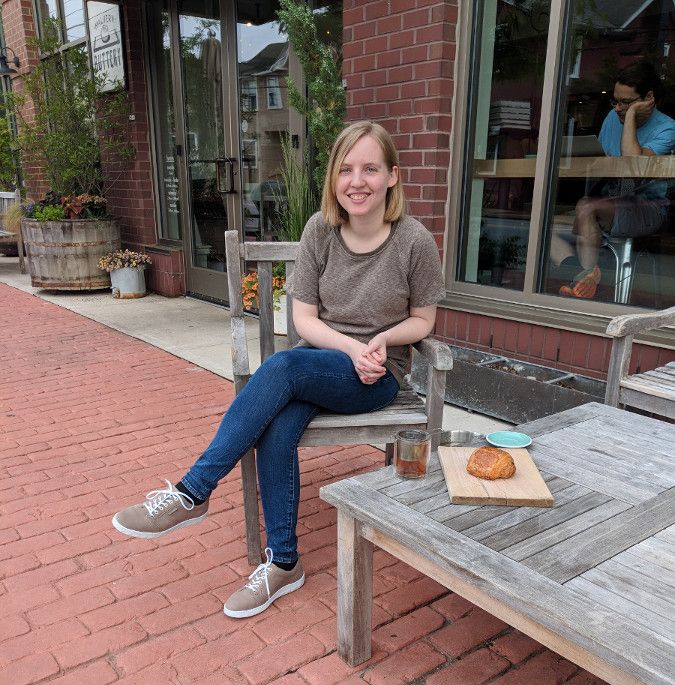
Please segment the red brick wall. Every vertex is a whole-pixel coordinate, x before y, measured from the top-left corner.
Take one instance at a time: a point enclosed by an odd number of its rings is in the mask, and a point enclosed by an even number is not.
[[[368,2],[346,0],[343,4],[343,74],[347,84],[347,121],[366,119],[378,121],[391,133],[400,153],[403,180],[410,214],[420,220],[435,236],[438,246],[442,250],[445,222],[444,213],[447,196],[447,184],[455,51],[455,29],[457,21],[457,2],[424,0],[376,0]]]
[[[149,137],[149,126],[146,90],[146,77],[143,56],[141,4],[139,0],[132,0],[122,4],[124,23],[128,89],[130,112],[135,120],[128,122],[128,133],[136,152],[134,161],[123,170],[116,169],[107,174],[107,179],[111,182],[106,188],[109,211],[120,219],[123,244],[135,249],[141,249],[143,245],[156,244],[156,228]]]
[[[183,250],[179,248],[169,248],[161,246],[147,246],[145,250],[152,260],[152,265],[146,272],[146,284],[148,289],[168,297],[184,296],[186,292],[186,285]]]
[[[436,328],[437,337],[453,344],[597,378],[604,379],[607,372],[612,343],[609,338],[465,312],[444,309],[439,311]],[[650,370],[675,360],[675,351],[637,344],[633,346],[630,373]]]

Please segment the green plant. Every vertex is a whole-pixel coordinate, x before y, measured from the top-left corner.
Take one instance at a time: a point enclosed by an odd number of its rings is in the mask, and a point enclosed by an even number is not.
[[[35,205],[31,217],[40,222],[53,221],[60,221],[65,219],[65,215],[64,208],[59,205]]]
[[[126,249],[112,252],[105,255],[98,260],[98,265],[99,269],[109,272],[123,268],[133,268],[144,267],[152,263],[148,255]]]
[[[319,38],[318,24],[320,16],[314,14],[306,5],[295,0],[280,0],[280,8],[277,13],[282,30],[286,32],[290,43],[302,66],[307,87],[308,97],[303,96],[291,78],[287,80],[290,105],[306,117],[309,131],[315,151],[316,161],[314,172],[314,180],[317,189],[322,189],[331,148],[337,136],[342,129],[346,110],[346,99],[341,74],[341,57],[333,46]]]
[[[306,153],[302,165],[297,159],[291,141],[290,136],[286,135],[281,138],[282,156],[281,176],[282,184],[282,191],[274,191],[275,199],[280,225],[279,237],[286,241],[299,241],[305,226],[307,222],[317,208],[316,198],[311,186]]]
[[[104,191],[103,163],[111,173],[106,173],[106,183],[111,184],[124,173],[125,163],[134,158],[135,151],[128,138],[128,122],[129,104],[126,92],[120,91],[103,95],[100,92],[106,78],[98,72],[91,72],[86,48],[78,47],[62,50],[58,21],[51,19],[46,22],[43,37],[30,39],[29,47],[44,57],[24,79],[25,94],[4,93],[6,106],[16,114],[19,128],[18,143],[26,172],[44,173],[51,188],[57,196],[80,195],[84,193],[92,195],[100,194]],[[28,100],[33,104],[32,116],[26,116]]]

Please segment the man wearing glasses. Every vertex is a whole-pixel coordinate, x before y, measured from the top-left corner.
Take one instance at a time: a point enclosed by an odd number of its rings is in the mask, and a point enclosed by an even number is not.
[[[647,179],[616,179],[603,185],[600,197],[584,197],[577,203],[573,232],[576,236],[576,258],[571,245],[560,238],[558,244],[552,244],[552,256],[557,264],[572,266],[577,260],[582,270],[571,283],[560,288],[561,295],[582,298],[591,298],[595,295],[601,276],[598,259],[603,233],[620,238],[650,235],[659,231],[666,223],[668,214],[667,181]],[[618,73],[611,101],[612,108],[602,124],[599,139],[606,155],[614,157],[668,155],[675,153],[675,121],[655,108],[655,97],[661,85],[656,69],[649,62],[639,61],[629,65]]]

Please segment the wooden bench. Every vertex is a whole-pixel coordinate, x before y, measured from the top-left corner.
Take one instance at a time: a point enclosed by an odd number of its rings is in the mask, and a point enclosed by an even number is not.
[[[449,346],[431,338],[427,338],[414,346],[429,364],[426,403],[411,389],[402,389],[393,403],[382,410],[365,414],[345,415],[321,412],[312,420],[303,435],[299,446],[370,444],[386,444],[386,462],[392,461],[394,434],[403,429],[436,429],[432,437],[432,446],[438,446],[444,402],[446,372],[452,369],[452,354]],[[249,362],[243,301],[241,289],[242,259],[247,265],[247,269],[256,268],[258,280],[261,362],[275,352],[273,325],[272,272],[273,262],[285,261],[287,280],[291,277],[299,243],[269,242],[239,242],[237,231],[226,231],[225,238],[231,320],[233,373],[236,393],[240,392],[247,382],[251,374]],[[242,475],[249,563],[256,565],[260,563],[260,535],[255,460],[253,450],[242,459]],[[299,340],[292,321],[292,303],[289,297],[287,309],[288,341],[292,346]]]
[[[635,334],[662,327],[675,325],[675,306],[660,312],[619,316],[611,320],[606,333],[614,338],[608,372],[605,400],[606,404],[614,406],[621,404],[632,406],[666,417],[675,418],[675,362],[671,362],[662,367],[636,374],[628,375],[633,339]]]
[[[434,455],[427,478],[410,482],[398,477],[391,466],[321,487],[320,497],[338,509],[337,610],[337,652],[353,666],[371,657],[373,547],[378,547],[613,685],[672,685],[675,666],[675,474],[673,470],[674,425],[593,402],[518,427],[534,439],[529,451],[556,500],[552,508],[452,505],[439,461]]]

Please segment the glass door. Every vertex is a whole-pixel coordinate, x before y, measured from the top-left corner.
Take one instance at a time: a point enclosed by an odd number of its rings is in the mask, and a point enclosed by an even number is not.
[[[237,227],[233,222],[236,197],[234,178],[234,161],[228,153],[236,148],[236,141],[228,140],[229,124],[228,90],[236,87],[227,77],[227,41],[233,38],[233,32],[228,30],[227,18],[219,0],[178,0],[178,37],[183,98],[184,149],[179,151],[185,159],[187,201],[190,208],[185,234],[188,292],[219,300],[228,300],[225,269],[224,231]]]
[[[272,240],[278,236],[279,227],[277,205],[284,192],[280,178],[280,169],[282,158],[281,139],[290,133],[295,147],[300,145],[300,126],[296,115],[291,115],[286,84],[289,73],[289,44],[286,35],[281,32],[277,17],[279,2],[266,3],[237,2],[236,14],[237,30],[237,75],[239,84],[238,113],[240,133],[240,163],[244,240]]]

